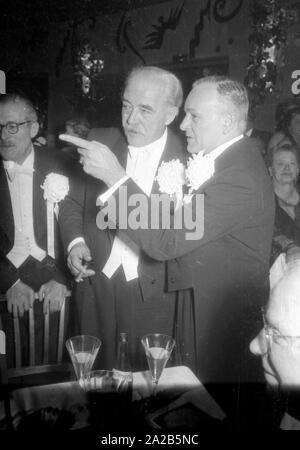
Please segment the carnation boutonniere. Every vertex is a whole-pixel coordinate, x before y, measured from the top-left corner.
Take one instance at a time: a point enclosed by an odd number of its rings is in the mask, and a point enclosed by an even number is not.
[[[183,195],[182,190],[183,185],[186,183],[185,172],[185,166],[181,163],[179,159],[174,159],[168,162],[162,162],[157,172],[156,179],[159,185],[159,190],[161,193],[165,193],[176,198],[176,209],[182,200]]]
[[[54,212],[57,218],[58,216],[58,203],[63,200],[69,191],[69,181],[66,176],[54,173],[50,173],[45,177],[44,184],[40,187],[45,191],[43,196],[47,203],[47,252],[51,257],[55,258],[54,247]]]
[[[215,167],[214,163],[214,159],[208,154],[204,156],[201,152],[197,154],[193,154],[191,158],[189,158],[186,169],[185,174],[187,180],[187,184],[189,188],[189,196],[191,196],[194,191],[198,190],[201,185],[203,184],[214,175]]]

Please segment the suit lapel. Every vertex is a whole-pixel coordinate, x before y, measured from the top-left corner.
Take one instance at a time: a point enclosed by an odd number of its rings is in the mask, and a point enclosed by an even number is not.
[[[127,161],[128,147],[128,146],[122,134],[114,145],[113,144],[112,150],[117,157],[119,162],[124,169],[126,170]]]
[[[46,219],[47,215],[46,206],[46,202],[43,197],[43,192],[41,186],[44,182],[45,176],[46,175],[42,160],[42,150],[36,150],[35,153],[34,165],[33,182],[33,221],[35,238],[37,245],[45,249],[47,244],[46,245],[47,233],[46,235],[47,224]]]
[[[169,128],[168,130],[167,141],[159,162],[158,169],[163,162],[168,162],[174,159],[179,159],[185,166],[187,157],[186,153],[183,149],[184,147],[180,142],[178,137],[174,135],[174,134]],[[159,187],[158,183],[155,178],[153,184],[152,193],[159,193]]]
[[[245,140],[249,139],[251,138],[244,138],[235,143],[230,146],[220,155],[216,158],[215,163],[215,170],[214,175],[207,180],[201,185],[197,191],[199,193],[204,191],[208,184],[212,183],[218,177],[219,173],[226,169],[234,166],[236,162],[237,156],[243,152],[243,147],[245,144]]]
[[[189,155],[185,149],[186,145],[182,142],[181,142],[179,137],[173,133],[169,128],[168,131],[168,135],[166,144],[159,165],[160,165],[162,161],[166,161],[166,162],[174,159],[178,159],[184,164],[186,164],[186,160]]]
[[[12,247],[14,239],[14,224],[12,206],[11,201],[8,184],[6,174],[2,163],[0,163],[0,188],[1,204],[0,225],[10,241]]]

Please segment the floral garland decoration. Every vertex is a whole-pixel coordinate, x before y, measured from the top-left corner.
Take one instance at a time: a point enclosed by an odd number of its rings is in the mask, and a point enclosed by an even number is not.
[[[96,99],[95,88],[94,83],[97,79],[104,68],[104,60],[101,56],[100,51],[89,43],[83,43],[78,49],[76,53],[75,60],[75,75],[79,84],[82,95],[87,98]]]
[[[253,94],[253,106],[263,103],[267,94],[272,94],[275,90],[279,68],[284,66],[284,56],[283,52],[287,39],[287,27],[297,21],[297,11],[283,8],[284,2],[281,0],[252,0],[250,14],[253,20],[253,31],[248,38],[251,46],[250,55],[251,59],[246,69],[247,73],[245,83]]]

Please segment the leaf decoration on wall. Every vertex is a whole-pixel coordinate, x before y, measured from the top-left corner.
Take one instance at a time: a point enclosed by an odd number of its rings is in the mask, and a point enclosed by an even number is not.
[[[119,24],[117,29],[116,38],[116,45],[120,53],[122,53],[126,52],[126,47],[122,45],[122,40],[121,38],[125,20],[126,16],[126,11],[122,16]]]
[[[141,60],[143,64],[147,64],[144,58],[138,51],[134,46],[131,41],[128,32],[128,27],[132,25],[130,19],[126,20],[126,12],[125,12],[122,17],[117,30],[116,40],[116,44],[118,49],[120,53],[124,53],[126,52],[128,48]],[[122,43],[122,38],[123,38],[126,45],[124,46]]]
[[[218,23],[224,23],[234,18],[239,12],[243,4],[243,0],[239,0],[238,4],[236,4],[231,0],[215,0],[215,1],[212,7],[212,0],[207,0],[206,5],[200,8],[199,16],[199,20],[194,29],[194,36],[191,40],[189,46],[189,52],[190,57],[195,58],[195,49],[199,46],[200,42],[200,34],[204,29],[205,21],[205,16],[207,16],[209,21],[211,20],[211,13],[213,13],[214,20]],[[232,7],[233,4],[234,8],[228,13],[226,13],[226,7],[228,6]]]
[[[226,0],[218,0],[214,5],[214,17],[216,21],[216,22],[223,23],[228,21],[235,17],[237,15],[241,8],[244,0],[240,0],[236,7],[229,13],[226,15],[227,14],[222,14],[222,9],[224,12],[226,5]]]
[[[210,12],[211,0],[208,0],[205,7],[201,8],[200,9],[199,17],[199,21],[196,25],[194,31],[194,36],[192,40],[190,42],[189,47],[190,57],[195,57],[195,49],[199,46],[200,42],[200,34],[201,32],[204,28],[204,22],[205,16],[208,16],[209,22],[210,20]]]
[[[146,62],[144,58],[137,50],[133,45],[129,37],[128,32],[128,26],[132,25],[131,24],[131,21],[129,20],[125,23],[123,33],[124,35],[124,39],[127,45],[135,55],[139,57],[143,63],[144,64],[146,64]]]
[[[170,11],[169,16],[167,20],[161,15],[158,19],[159,24],[151,25],[154,30],[146,35],[146,39],[147,39],[143,48],[146,49],[160,49],[163,43],[164,38],[167,30],[175,30],[178,25],[183,12],[184,5],[186,0],[184,0],[181,7],[172,8]]]

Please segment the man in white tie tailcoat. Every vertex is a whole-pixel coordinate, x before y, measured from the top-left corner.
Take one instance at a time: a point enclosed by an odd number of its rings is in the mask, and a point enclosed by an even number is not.
[[[149,220],[148,226],[135,228],[129,225],[124,231],[149,257],[167,263],[166,291],[176,294],[176,342],[183,363],[191,367],[214,396],[230,419],[230,427],[237,429],[261,426],[257,421],[261,413],[260,406],[264,401],[261,392],[262,370],[248,350],[248,343],[260,326],[262,306],[268,295],[269,262],[274,220],[274,194],[268,174],[255,140],[244,136],[249,104],[246,89],[240,82],[223,76],[208,76],[196,81],[185,102],[185,117],[181,125],[187,139],[187,150],[195,156],[186,173],[192,192],[183,207],[183,215],[197,214],[198,220],[194,225],[195,232],[199,221],[203,221],[202,233],[191,235],[191,231],[185,222],[179,227],[155,229]],[[102,180],[109,186],[119,186],[112,196],[118,205],[122,200],[122,190],[126,187],[128,200],[142,191],[132,178],[124,178],[124,171],[107,147],[81,141],[84,171]],[[112,222],[118,228],[124,219],[116,208],[116,217]],[[128,202],[126,219],[130,217],[135,207]],[[150,211],[152,197],[144,208]]]
[[[166,276],[165,263],[156,261],[148,256],[130,239],[122,231],[108,230],[99,230],[96,225],[96,216],[99,210],[96,205],[97,197],[107,189],[104,184],[92,177],[87,177],[85,195],[82,204],[84,212],[84,238],[71,242],[64,236],[69,252],[69,265],[75,276],[84,277],[92,272],[84,267],[83,263],[92,257],[95,275],[82,283],[78,283],[76,296],[78,308],[79,328],[80,333],[97,335],[103,341],[97,364],[104,368],[111,368],[114,363],[116,350],[115,343],[119,332],[127,332],[133,369],[147,368],[147,362],[142,348],[141,337],[148,332],[157,333],[173,334],[175,307],[175,298],[173,293],[167,293],[165,289]],[[183,143],[169,128],[179,111],[183,96],[181,84],[177,77],[168,71],[155,67],[146,66],[132,70],[126,80],[122,98],[122,122],[124,135],[118,129],[96,129],[91,132],[89,138],[107,145],[111,148],[128,175],[132,177],[147,196],[158,191],[158,184],[155,178],[161,163],[176,159],[184,160],[186,156]],[[76,217],[76,206],[74,201],[74,207],[70,206],[70,216]]]
[[[39,127],[36,112],[30,100],[18,94],[0,95],[0,206],[1,210],[0,219],[0,292],[6,296],[8,311],[15,317],[23,317],[25,312],[32,308],[36,297],[42,302],[39,308],[41,319],[37,326],[42,327],[42,315],[59,311],[67,293],[68,272],[59,238],[57,220],[53,220],[54,231],[53,252],[49,254],[47,246],[47,207],[42,186],[48,173],[64,173],[58,155],[54,150],[50,152],[46,149],[37,148],[31,143],[38,132]],[[10,327],[7,331],[7,345],[11,344]],[[24,316],[24,320],[20,321],[22,334],[22,326],[27,320]],[[26,342],[22,338],[22,345],[26,346]],[[38,346],[41,352],[42,346]]]

